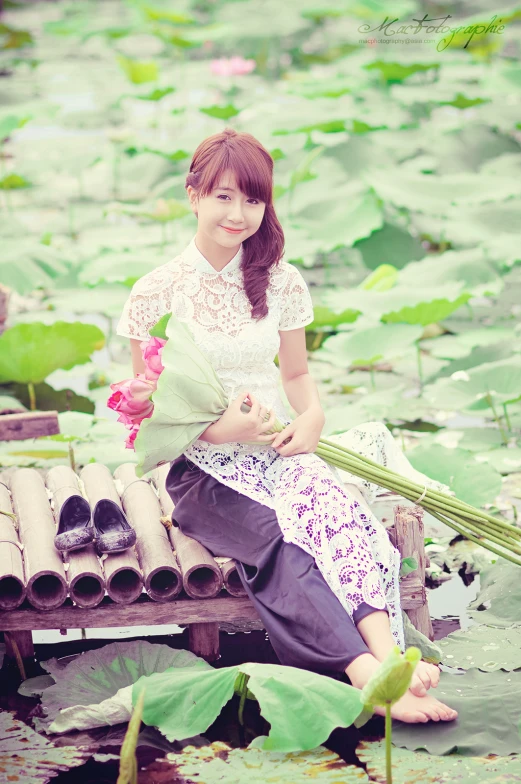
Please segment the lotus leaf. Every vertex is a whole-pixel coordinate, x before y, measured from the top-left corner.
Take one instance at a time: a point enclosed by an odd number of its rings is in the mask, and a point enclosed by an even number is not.
[[[438,641],[442,654],[442,662],[449,666],[466,670],[476,668],[485,672],[491,672],[499,670],[511,671],[521,668],[521,628],[517,627],[501,629],[483,625],[475,625],[464,631],[456,631],[451,633],[446,637]]]
[[[421,752],[414,752],[403,749],[393,749],[393,773],[400,784],[478,784],[499,784],[499,782],[521,782],[521,760],[517,757],[465,757],[453,755],[441,757]],[[372,742],[362,741],[358,746],[356,752],[359,759],[366,766],[371,781],[386,784],[385,763],[385,747],[383,741]]]
[[[0,779],[4,782],[23,782],[23,784],[44,784],[59,773],[84,764],[90,755],[85,750],[70,746],[57,747],[37,733],[24,723],[15,719],[12,713],[3,710],[0,714]]]
[[[488,672],[473,669],[461,674],[441,673],[440,682],[432,695],[458,711],[458,718],[450,722],[438,722],[435,727],[430,721],[424,724],[408,724],[393,721],[393,741],[396,746],[404,747],[410,750],[425,749],[431,754],[444,755],[454,752],[466,756],[484,756],[491,754],[502,756],[521,753],[521,740],[518,729],[521,695],[521,671],[507,672],[502,671]]]

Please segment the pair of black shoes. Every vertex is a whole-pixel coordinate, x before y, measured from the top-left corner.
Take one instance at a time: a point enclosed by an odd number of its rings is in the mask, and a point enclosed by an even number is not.
[[[100,499],[96,504],[91,515],[91,508],[87,500],[81,496],[76,494],[70,496],[61,507],[57,532],[54,539],[55,548],[60,551],[70,551],[82,548],[94,541],[97,554],[121,552],[133,546],[136,541],[136,534],[120,507],[114,502],[109,499]]]

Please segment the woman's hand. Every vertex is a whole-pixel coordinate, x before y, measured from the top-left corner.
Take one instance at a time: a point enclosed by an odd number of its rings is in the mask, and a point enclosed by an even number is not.
[[[316,450],[325,421],[325,416],[322,408],[317,406],[307,410],[298,416],[279,433],[270,445],[277,450],[280,455],[285,456],[290,456],[302,453],[312,453]],[[286,444],[282,443],[288,438],[292,439]]]

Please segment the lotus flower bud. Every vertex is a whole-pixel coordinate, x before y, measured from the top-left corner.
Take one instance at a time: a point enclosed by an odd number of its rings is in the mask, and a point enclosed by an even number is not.
[[[377,705],[382,706],[394,704],[404,695],[409,687],[416,667],[421,658],[421,651],[413,646],[408,648],[404,655],[396,645],[362,690],[361,699],[364,705],[370,707]]]

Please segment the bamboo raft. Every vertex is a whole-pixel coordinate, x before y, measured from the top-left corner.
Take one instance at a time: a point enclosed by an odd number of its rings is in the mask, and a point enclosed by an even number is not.
[[[0,630],[5,631],[8,652],[14,640],[24,659],[34,658],[31,631],[39,629],[99,628],[177,623],[189,626],[189,649],[211,662],[219,658],[219,624],[260,620],[243,588],[233,559],[216,558],[200,543],[182,534],[175,521],[175,507],[164,486],[169,465],[163,465],[141,480],[136,477],[134,463],[121,464],[113,474],[103,463],[86,464],[78,476],[66,465],[55,466],[46,472],[34,468],[12,467],[0,473],[0,510],[16,514],[16,520],[0,513]],[[110,498],[122,507],[137,534],[136,546],[122,553],[98,557],[93,545],[62,555],[53,545],[61,505],[73,493],[84,494],[92,508],[100,498]],[[394,525],[387,529],[391,539],[403,557],[415,556],[420,568],[401,580],[401,604],[415,626],[427,636],[433,637],[424,583],[425,557],[421,508],[398,505],[394,509]]]
[[[90,463],[77,474],[64,464],[46,470],[13,466],[0,473],[0,628],[5,634],[7,656],[12,659],[19,653],[29,672],[34,664],[33,630],[95,628],[171,624],[188,626],[188,649],[210,662],[219,659],[219,628],[222,623],[256,622],[262,628],[257,612],[242,586],[233,558],[214,557],[202,544],[182,534],[176,523],[174,505],[164,486],[170,464],[163,465],[143,479],[136,478],[134,463],[121,464],[113,473],[102,463]],[[93,508],[98,499],[108,498],[120,505],[137,534],[136,546],[124,552],[98,557],[93,545],[63,555],[53,546],[61,506],[71,494],[82,494]],[[421,507],[397,503],[393,508],[393,525],[388,526],[388,534],[403,558],[413,556],[419,568],[400,580],[401,604],[414,626],[432,639],[432,630],[425,588],[425,556]],[[57,411],[35,412],[0,412],[0,440],[16,440],[59,433]]]

